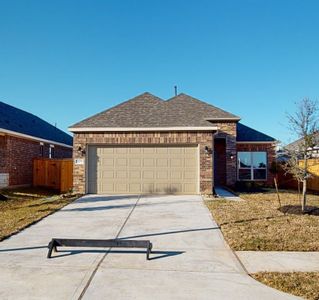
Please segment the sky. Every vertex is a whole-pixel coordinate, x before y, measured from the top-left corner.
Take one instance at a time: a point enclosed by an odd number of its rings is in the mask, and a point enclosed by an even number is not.
[[[163,99],[174,97],[174,85],[178,85],[178,93],[185,93],[240,116],[242,123],[274,137],[286,144],[297,138],[288,129],[286,114],[295,112],[295,103],[306,97],[316,100],[319,96],[319,1],[301,0],[238,0],[234,1],[192,0],[126,0],[119,1],[97,0],[57,0],[53,1],[45,0],[0,0],[0,100],[34,114],[66,131],[69,126],[85,118],[147,91]]]

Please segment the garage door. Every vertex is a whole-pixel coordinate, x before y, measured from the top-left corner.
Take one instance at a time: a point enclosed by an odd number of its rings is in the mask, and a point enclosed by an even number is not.
[[[168,193],[191,194],[197,194],[199,178],[198,173],[198,147],[194,146],[158,147],[159,146],[140,147],[136,146],[128,147],[117,147],[89,146],[88,157],[88,184],[87,188],[89,193],[112,194],[128,193],[132,194],[145,193]]]

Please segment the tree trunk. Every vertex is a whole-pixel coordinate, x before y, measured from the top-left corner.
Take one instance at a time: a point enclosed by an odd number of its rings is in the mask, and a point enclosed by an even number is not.
[[[302,212],[305,212],[306,202],[306,197],[307,185],[307,181],[305,178],[303,181],[302,199],[301,204]]]

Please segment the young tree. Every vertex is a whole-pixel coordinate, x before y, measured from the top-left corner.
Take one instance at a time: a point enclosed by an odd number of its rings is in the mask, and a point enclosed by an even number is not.
[[[306,98],[295,104],[298,105],[294,114],[288,114],[288,119],[291,131],[295,134],[297,134],[299,138],[298,142],[292,148],[286,149],[289,155],[289,159],[283,166],[285,170],[293,175],[298,182],[302,183],[302,191],[301,204],[302,212],[304,212],[306,208],[307,180],[311,175],[308,171],[308,160],[312,155],[312,150],[316,143],[316,136],[318,133],[318,102]],[[303,159],[303,163],[299,162]]]

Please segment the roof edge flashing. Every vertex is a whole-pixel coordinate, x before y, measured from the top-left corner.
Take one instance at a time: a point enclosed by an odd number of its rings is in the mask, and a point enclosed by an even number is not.
[[[215,131],[219,129],[217,126],[208,126],[206,127],[81,127],[70,127],[67,129],[71,132],[130,132],[134,131],[138,132],[147,131],[151,132],[158,131],[211,131]]]

